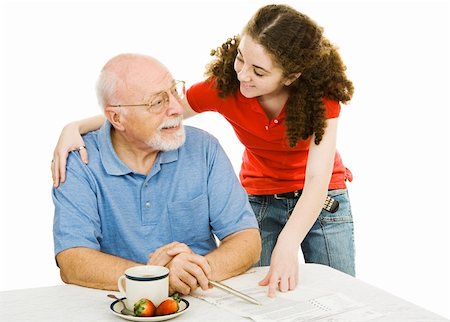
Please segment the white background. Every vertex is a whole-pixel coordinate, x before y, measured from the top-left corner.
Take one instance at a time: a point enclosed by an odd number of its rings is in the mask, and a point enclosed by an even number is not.
[[[342,108],[338,146],[345,163],[353,172],[355,179],[349,186],[354,216],[357,252],[357,277],[369,283],[449,318],[450,281],[449,176],[449,6],[447,2],[302,1],[285,1],[307,14],[325,28],[326,35],[339,47],[356,90],[351,104]],[[98,114],[94,86],[99,70],[110,57],[123,52],[145,53],[157,57],[170,68],[174,76],[191,84],[203,78],[204,65],[210,60],[209,51],[227,38],[238,33],[257,8],[270,2],[241,0],[221,2],[207,1],[122,2],[90,1],[26,2],[14,1],[1,3],[1,90],[0,104],[1,152],[0,290],[54,285],[61,283],[54,261],[52,234],[53,206],[51,198],[50,162],[54,146],[63,125],[70,121]],[[206,113],[186,122],[209,131],[218,137],[238,172],[242,150],[228,124],[217,115]]]

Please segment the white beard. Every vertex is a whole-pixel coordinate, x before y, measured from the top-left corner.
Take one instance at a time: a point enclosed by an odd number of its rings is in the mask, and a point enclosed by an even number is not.
[[[152,148],[156,150],[163,151],[168,151],[177,149],[184,144],[185,140],[185,131],[184,127],[182,123],[182,116],[170,119],[160,126],[154,136],[147,140],[147,144]],[[170,137],[164,138],[161,132],[163,128],[171,127],[179,125],[180,129],[175,133],[171,134]]]

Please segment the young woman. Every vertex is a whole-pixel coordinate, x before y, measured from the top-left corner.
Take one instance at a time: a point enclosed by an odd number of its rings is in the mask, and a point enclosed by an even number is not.
[[[346,103],[352,98],[353,86],[345,74],[345,67],[336,48],[323,35],[323,29],[308,17],[286,5],[267,5],[258,10],[245,27],[240,37],[234,37],[212,52],[215,58],[207,68],[207,79],[191,87],[187,92],[186,117],[206,111],[216,111],[223,115],[232,125],[238,137],[245,147],[240,177],[242,184],[249,194],[249,199],[259,222],[263,244],[260,265],[270,265],[269,272],[259,284],[269,286],[269,296],[274,296],[276,290],[285,291],[296,288],[298,281],[298,252],[301,245],[305,262],[325,264],[354,276],[354,255],[353,222],[345,180],[351,180],[351,174],[345,167],[336,149],[337,124],[340,111],[340,102]],[[55,187],[65,178],[65,161],[68,152],[84,145],[80,134],[98,128],[103,122],[102,116],[66,125],[55,150],[52,171]],[[87,152],[81,148],[80,154],[87,163]]]

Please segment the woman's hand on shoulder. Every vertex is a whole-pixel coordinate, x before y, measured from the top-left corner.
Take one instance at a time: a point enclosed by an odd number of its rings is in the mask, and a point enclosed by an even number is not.
[[[86,150],[84,147],[84,142],[80,133],[79,128],[77,122],[74,123],[70,123],[64,127],[61,133],[56,146],[54,150],[53,157],[51,164],[51,169],[53,181],[53,184],[55,188],[59,186],[59,183],[65,182],[66,170],[66,162],[70,151],[79,150],[81,159],[86,165],[88,162],[88,155]]]

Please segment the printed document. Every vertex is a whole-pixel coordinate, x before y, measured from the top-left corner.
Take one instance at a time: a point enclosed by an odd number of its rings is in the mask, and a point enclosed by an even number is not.
[[[198,289],[192,295],[243,317],[247,317],[257,322],[271,321],[294,322],[316,321],[325,322],[365,322],[383,315],[375,311],[366,305],[354,301],[343,294],[335,293],[330,293],[319,290],[311,289],[300,286],[294,291],[281,294],[279,292],[275,298],[270,298],[266,296],[267,288],[256,285],[246,285],[243,278],[239,284],[234,278],[233,283],[226,284],[258,300],[262,305],[256,305],[248,302],[236,296],[215,288],[205,291]],[[246,274],[253,274],[251,271]]]

